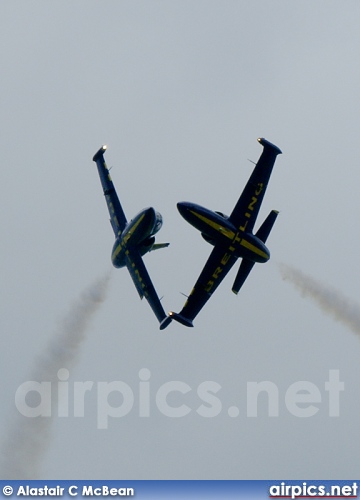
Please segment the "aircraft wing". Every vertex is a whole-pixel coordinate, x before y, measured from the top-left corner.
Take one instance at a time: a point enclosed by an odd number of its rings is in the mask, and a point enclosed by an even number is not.
[[[109,171],[104,159],[104,154],[106,150],[106,146],[102,146],[94,156],[92,160],[96,162],[99,174],[110,216],[110,221],[116,237],[120,235],[124,229],[127,223],[125,215],[114,187]]]
[[[262,153],[229,219],[232,224],[241,231],[252,232],[270,177],[277,155],[282,153],[280,149],[265,139],[261,138],[257,140],[264,148]]]
[[[159,322],[163,321],[166,317],[166,315],[151,280],[141,256],[137,250],[131,250],[129,249],[125,251],[126,257],[126,265],[141,299],[145,297],[153,311]]]
[[[192,321],[200,311],[224,278],[236,261],[237,259],[229,249],[227,245],[217,243],[211,253],[200,275],[183,308],[180,313],[170,312],[169,317],[176,320],[186,326],[193,327]]]

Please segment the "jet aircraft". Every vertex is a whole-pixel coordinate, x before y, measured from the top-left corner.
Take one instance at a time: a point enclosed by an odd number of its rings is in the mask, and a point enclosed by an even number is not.
[[[129,272],[141,299],[145,297],[149,303],[159,322],[161,322],[166,319],[166,315],[141,257],[148,252],[166,247],[170,244],[164,243],[156,244],[154,235],[159,231],[162,226],[162,218],[161,214],[151,207],[144,209],[140,212],[128,223],[113,184],[109,171],[104,159],[104,154],[107,148],[106,146],[102,146],[93,157],[93,161],[96,162],[101,182],[110,216],[110,222],[116,238],[112,250],[111,259],[114,267],[121,268],[126,266]]]
[[[227,216],[220,212],[214,212],[191,202],[181,202],[177,204],[180,214],[192,225],[201,232],[202,237],[214,247],[197,281],[180,313],[170,312],[168,317],[161,322],[160,329],[164,329],[173,319],[186,326],[192,327],[194,319],[235,263],[238,258],[243,258],[231,291],[237,294],[256,262],[262,263],[268,261],[271,255],[265,244],[278,214],[277,210],[272,210],[254,236],[253,229],[277,155],[282,153],[279,148],[263,138],[259,138],[258,142],[263,146],[263,151],[243,191],[230,216]]]

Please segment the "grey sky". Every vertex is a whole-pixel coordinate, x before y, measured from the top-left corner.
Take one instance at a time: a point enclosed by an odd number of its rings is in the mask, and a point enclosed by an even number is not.
[[[0,429],[6,434],[16,389],[27,378],[67,310],[83,289],[111,267],[110,258],[113,236],[95,165],[90,159],[103,142],[108,144],[107,161],[127,217],[152,204],[163,215],[164,225],[156,241],[171,241],[169,248],[144,257],[165,309],[179,310],[192,287],[212,248],[177,213],[176,202],[185,200],[230,213],[253,167],[246,159],[257,160],[262,150],[255,139],[262,135],[281,148],[259,218],[260,223],[272,208],[281,211],[268,242],[273,258],[267,265],[257,265],[237,298],[231,292],[234,269],[196,319],[192,331],[174,323],[161,333],[146,301],[141,302],[126,271],[113,271],[108,298],[89,329],[77,366],[71,369],[70,381],[125,381],[137,393],[141,368],[150,369],[151,417],[140,419],[137,400],[128,416],[110,420],[108,430],[96,429],[96,390],[86,399],[85,418],[60,418],[54,420],[52,444],[43,462],[44,479],[70,478],[187,479],[348,478],[358,474],[359,450],[359,338],[317,309],[282,280],[275,262],[286,262],[358,299],[359,293],[358,246],[358,150],[360,69],[359,2],[317,1],[139,1],[10,1],[2,3],[1,27],[1,123],[2,181],[0,185],[2,350],[0,408]],[[283,397],[290,384],[305,379],[318,386],[323,397],[318,414],[310,418],[298,418],[288,412]],[[279,417],[268,418],[266,404],[260,405],[258,418],[246,417],[246,382],[270,380],[280,388]],[[194,389],[190,394],[174,397],[173,405],[188,404],[193,410],[188,416],[174,420],[161,414],[155,406],[155,393],[162,384],[175,380],[183,381]],[[204,380],[220,383],[223,411],[215,418],[200,417],[195,411],[200,403],[195,390]],[[346,390],[340,396],[340,418],[329,418],[325,385],[331,369],[338,369]],[[235,404],[241,410],[238,418],[230,418],[226,410]]]

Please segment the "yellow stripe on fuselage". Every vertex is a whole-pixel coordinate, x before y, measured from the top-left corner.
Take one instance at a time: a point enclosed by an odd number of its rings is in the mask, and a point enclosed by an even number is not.
[[[141,222],[145,216],[145,214],[142,214],[142,215],[136,223],[126,235],[125,234],[124,240],[126,244],[127,242],[133,233],[137,228],[138,226]]]
[[[235,236],[235,232],[228,229],[222,226],[208,218],[202,215],[201,215],[196,212],[191,210],[190,212],[208,225],[216,230],[220,233],[232,240],[233,240]],[[246,239],[242,238],[239,244],[244,247],[265,259],[268,260],[269,256],[259,248],[248,241]],[[238,242],[240,240],[239,233],[236,233],[237,239]]]
[[[113,253],[112,257],[113,259],[117,257],[123,247],[122,241],[116,248],[116,249]]]
[[[121,250],[127,243],[129,239],[134,231],[138,226],[143,219],[145,215],[146,214],[143,214],[136,223],[131,229],[125,236],[124,238],[113,253],[113,257],[116,258],[118,254],[119,254]]]
[[[235,233],[232,231],[207,218],[207,217],[201,215],[196,212],[191,210],[190,212],[208,225],[230,239],[234,239]]]
[[[267,260],[269,256],[264,252],[260,249],[246,240],[247,239],[242,239],[240,243],[240,245],[244,247]]]

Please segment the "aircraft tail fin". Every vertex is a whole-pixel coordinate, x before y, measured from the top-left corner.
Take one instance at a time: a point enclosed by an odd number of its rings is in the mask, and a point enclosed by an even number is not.
[[[244,258],[241,263],[236,277],[232,288],[233,293],[237,294],[247,278],[253,267],[255,263],[255,262],[248,260]]]
[[[160,249],[168,247],[171,244],[169,243],[155,243],[151,248],[150,252],[151,251],[154,251]]]
[[[166,328],[171,322],[172,320],[171,316],[166,316],[160,323],[160,330],[162,330]]]
[[[237,294],[254,266],[254,262],[246,259],[243,259],[233,285],[232,290],[235,294]],[[272,210],[263,223],[260,227],[255,236],[265,243],[272,229],[279,212],[274,210]]]
[[[272,229],[277,217],[279,213],[278,211],[274,210],[272,210],[267,217],[261,226],[258,230],[255,236],[259,238],[263,243],[265,243]]]

